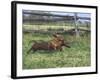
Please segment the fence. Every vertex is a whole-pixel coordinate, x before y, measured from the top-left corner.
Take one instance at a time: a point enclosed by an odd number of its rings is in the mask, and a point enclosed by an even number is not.
[[[73,29],[75,30],[76,36],[79,36],[79,30],[85,29],[85,31],[89,31],[90,33],[90,24],[91,18],[89,17],[84,17],[86,16],[82,17],[78,16],[79,13],[73,13],[73,15],[60,15],[63,13],[57,14],[57,11],[55,15],[54,13],[56,12],[37,11],[23,11],[23,25],[24,23],[23,29],[24,27],[23,31],[26,32],[52,32],[54,31],[63,32],[67,31],[66,32]],[[79,21],[81,20],[84,20],[84,22]],[[29,24],[30,28],[28,26]],[[67,29],[66,26],[67,26],[68,26]],[[69,27],[70,27],[69,30],[68,27]]]

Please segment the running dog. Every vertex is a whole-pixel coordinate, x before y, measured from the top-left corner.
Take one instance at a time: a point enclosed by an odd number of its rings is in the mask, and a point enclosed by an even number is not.
[[[64,40],[63,36],[62,36],[58,34],[53,34],[53,39],[47,42],[46,41],[42,41],[42,40],[39,42],[37,42],[33,40],[33,45],[32,46],[27,53],[29,53],[32,49],[33,51],[42,50],[58,50],[62,51],[62,47],[64,46],[70,48],[70,46],[68,46],[66,42]]]

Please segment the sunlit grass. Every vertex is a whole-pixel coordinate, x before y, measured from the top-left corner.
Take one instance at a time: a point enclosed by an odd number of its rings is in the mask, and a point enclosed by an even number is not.
[[[30,43],[29,45],[29,41],[34,40],[42,40],[47,41],[51,40],[52,36],[51,34],[46,34],[32,33],[34,34],[28,33],[30,34],[23,34],[23,69],[31,69],[46,68],[50,68],[65,67],[79,67],[90,66],[91,64],[90,59],[91,61],[90,56],[91,56],[90,51],[90,35],[88,34],[84,34],[84,36],[80,36],[79,38],[75,38],[77,37],[75,36],[64,34],[63,35],[66,41],[68,41],[70,44],[71,48],[67,48],[65,47],[64,46],[63,51],[50,51],[52,52],[46,51],[40,51],[32,52],[31,50],[30,54],[27,54],[27,51],[30,49],[31,45]]]

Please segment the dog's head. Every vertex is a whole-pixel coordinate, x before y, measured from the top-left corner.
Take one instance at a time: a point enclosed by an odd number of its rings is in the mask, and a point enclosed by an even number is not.
[[[52,35],[54,36],[53,37],[57,39],[59,41],[64,41],[64,37],[61,35],[57,33]]]

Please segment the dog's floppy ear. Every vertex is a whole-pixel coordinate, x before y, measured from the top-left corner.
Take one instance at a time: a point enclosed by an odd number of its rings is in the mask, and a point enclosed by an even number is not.
[[[58,38],[60,35],[56,33],[57,34],[53,34],[53,37]]]
[[[53,34],[53,37],[57,38],[57,34]]]

